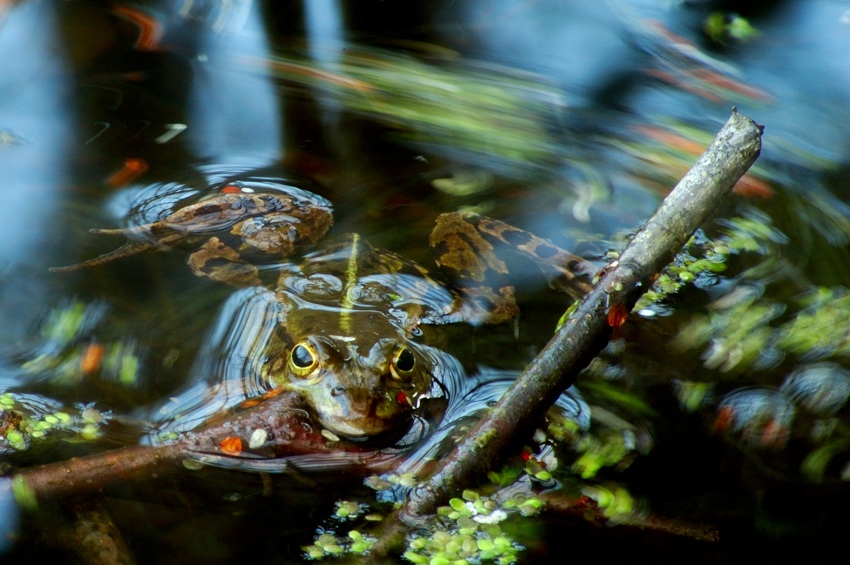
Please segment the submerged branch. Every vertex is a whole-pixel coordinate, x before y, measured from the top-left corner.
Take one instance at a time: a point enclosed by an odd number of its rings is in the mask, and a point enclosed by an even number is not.
[[[699,226],[716,212],[737,181],[755,161],[760,152],[762,128],[734,110],[731,117],[699,160],[662,203],[654,215],[637,234],[618,260],[603,271],[601,279],[579,303],[555,336],[525,370],[495,406],[459,440],[453,451],[426,483],[414,491],[405,505],[387,521],[380,551],[389,549],[391,539],[402,530],[398,523],[410,524],[435,511],[436,507],[486,473],[519,438],[527,437],[537,423],[537,419],[576,378],[578,374],[605,346],[614,327],[619,325],[641,295],[650,288],[654,277],[670,262]]]
[[[651,514],[640,514],[638,518],[632,520],[614,521],[597,504],[583,496],[575,497],[555,490],[541,495],[541,499],[544,503],[547,511],[558,515],[563,518],[572,518],[586,522],[589,521],[598,525],[616,524],[620,528],[627,530],[627,535],[639,535],[644,540],[650,539],[667,540],[678,539],[701,544],[712,543],[719,541],[719,532],[713,527],[707,524],[695,523],[679,519],[673,519]]]
[[[69,524],[55,532],[44,532],[44,546],[59,546],[77,558],[78,562],[93,565],[132,565],[136,563],[128,544],[113,521],[103,501],[91,501],[69,509],[74,519]]]

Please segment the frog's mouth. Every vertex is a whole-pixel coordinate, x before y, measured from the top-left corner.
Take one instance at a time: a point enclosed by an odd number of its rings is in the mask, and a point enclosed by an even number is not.
[[[331,393],[331,402],[320,407],[313,406],[317,422],[330,434],[323,432],[325,436],[331,435],[355,441],[368,441],[403,435],[409,430],[412,420],[412,412],[394,401],[377,394],[370,394],[363,391],[347,391],[339,387],[335,396]]]
[[[367,442],[385,445],[391,443],[405,435],[409,430],[413,419],[409,415],[390,426],[383,422],[384,426],[379,428],[373,427],[373,422],[344,422],[342,426],[338,421],[331,426],[322,421],[324,428],[323,435],[332,440],[336,438],[357,442]]]

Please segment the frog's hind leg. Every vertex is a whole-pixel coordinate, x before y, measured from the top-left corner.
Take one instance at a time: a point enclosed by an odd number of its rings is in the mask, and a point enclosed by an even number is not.
[[[442,268],[457,278],[466,296],[483,307],[490,302],[488,309],[495,313],[497,319],[504,319],[517,310],[513,300],[513,287],[509,285],[491,285],[491,281],[500,279],[509,274],[507,265],[499,256],[499,252],[506,248],[532,261],[546,274],[552,287],[577,299],[591,289],[589,282],[596,270],[593,264],[531,233],[501,221],[471,213],[454,212],[440,215],[430,238],[430,244],[437,254],[436,262]]]
[[[188,256],[187,263],[194,274],[199,277],[204,277],[240,288],[259,286],[262,282],[259,269],[254,265],[243,259],[239,252],[224,243],[217,237],[213,237],[208,240],[196,251]]]
[[[48,271],[55,272],[69,272],[97,266],[108,263],[121,258],[137,255],[149,251],[157,251],[167,248],[160,243],[146,240],[130,240],[122,246],[112,251],[84,261],[71,265],[56,267],[50,267]],[[91,233],[119,233],[123,234],[127,230],[101,230],[93,229]]]
[[[122,246],[112,251],[73,265],[49,268],[50,272],[68,272],[98,266],[119,259],[136,255],[150,251],[162,251],[173,247],[180,241],[186,238],[186,234],[173,230],[164,228],[159,222],[123,228],[93,228],[88,231],[93,234],[123,236],[127,238],[127,242]]]

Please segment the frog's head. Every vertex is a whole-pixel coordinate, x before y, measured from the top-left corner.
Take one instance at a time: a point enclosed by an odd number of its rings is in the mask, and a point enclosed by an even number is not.
[[[351,439],[364,439],[406,430],[420,401],[429,395],[433,381],[433,359],[421,346],[401,336],[390,325],[391,333],[374,332],[374,320],[351,334],[336,335],[332,328],[290,336],[289,346],[271,359],[267,367],[267,377],[272,385],[299,392],[313,410],[315,419],[327,430],[339,436]]]

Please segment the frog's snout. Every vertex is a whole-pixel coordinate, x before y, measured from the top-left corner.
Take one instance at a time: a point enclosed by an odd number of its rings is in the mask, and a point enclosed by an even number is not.
[[[352,383],[328,383],[326,402],[320,402],[314,406],[317,418],[324,427],[335,434],[350,439],[365,439],[397,429],[405,418],[406,409],[404,405],[394,401],[379,382],[381,379],[373,378],[359,384],[355,378]]]

